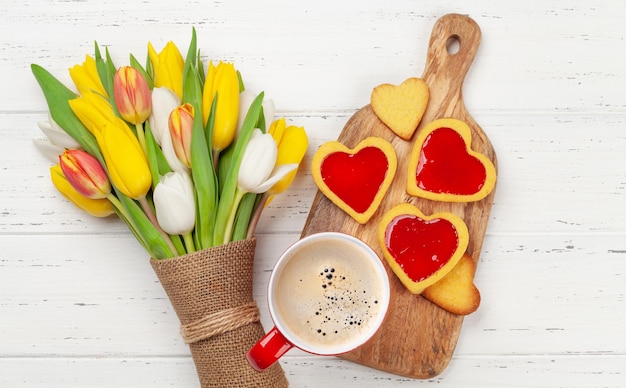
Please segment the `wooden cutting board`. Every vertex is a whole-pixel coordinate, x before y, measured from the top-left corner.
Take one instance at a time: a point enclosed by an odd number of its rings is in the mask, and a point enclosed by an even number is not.
[[[361,347],[341,357],[367,366],[407,377],[425,379],[438,375],[446,368],[453,354],[462,325],[463,317],[449,313],[422,297],[408,292],[382,258],[387,268],[391,286],[391,302],[384,324],[373,338]],[[318,191],[301,236],[326,231],[339,231],[358,237],[367,243],[383,258],[377,239],[377,231],[383,214],[399,203],[406,202],[414,204],[427,215],[439,211],[451,212],[463,218],[469,228],[470,240],[467,252],[478,262],[495,191],[481,201],[469,203],[443,203],[409,196],[406,192],[406,177],[409,158],[416,134],[409,142],[397,137],[377,117],[369,104],[354,114],[346,124],[337,140],[351,148],[368,136],[377,136],[389,140],[395,148],[398,158],[398,168],[393,182],[385,198],[377,211],[367,224],[361,226]],[[456,118],[464,121],[472,128],[472,148],[490,158],[497,168],[495,152],[487,136],[466,110],[462,96],[462,85],[466,74],[474,58],[481,39],[480,28],[470,17],[457,14],[449,14],[438,19],[433,28],[429,44],[425,71],[422,76],[430,90],[430,98],[427,110],[416,133],[429,122],[441,118]],[[458,43],[456,52],[447,48],[453,40]]]

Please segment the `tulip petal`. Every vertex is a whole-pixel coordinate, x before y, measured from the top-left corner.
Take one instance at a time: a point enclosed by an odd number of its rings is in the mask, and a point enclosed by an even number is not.
[[[154,191],[153,196],[157,219],[164,232],[174,235],[189,233],[193,228],[195,223],[195,208],[193,184],[188,174],[171,172],[163,176]]]
[[[184,65],[184,61],[180,52],[174,43],[170,41],[166,45],[158,55],[150,43],[148,46],[149,56],[154,69],[154,87],[165,87],[174,92],[179,98],[182,98],[182,80]]]
[[[242,126],[244,122],[249,109],[252,103],[257,96],[252,92],[246,89],[240,93],[239,100],[239,115],[237,127],[237,131],[236,136],[240,133]]]
[[[96,62],[94,58],[88,55],[87,55],[85,60],[82,64],[73,66],[69,71],[70,75],[80,94],[95,92],[104,96],[108,96],[98,74]]]
[[[249,190],[249,192],[259,194],[263,193],[267,191],[275,184],[288,174],[293,171],[297,169],[298,164],[283,164],[285,165],[280,165],[275,168],[270,176],[266,181],[255,187]]]
[[[150,115],[152,108],[152,100],[149,87],[147,82],[141,73],[135,68],[129,66],[125,66],[118,69],[115,73],[113,81],[114,83],[114,91],[115,103],[121,116],[128,122],[135,125],[143,123]]]
[[[238,178],[238,187],[245,192],[253,192],[252,190],[268,179],[276,163],[276,159],[278,150],[275,142],[270,134],[260,134],[260,129],[255,129],[245,150],[241,163]]]
[[[151,186],[152,180],[151,174],[146,157],[137,139],[125,122],[119,119],[106,123],[98,140],[101,149],[105,160],[111,181],[123,194],[131,198],[136,199],[144,197]]]
[[[274,121],[275,105],[273,100],[271,99],[267,99],[263,101],[263,113],[265,121],[265,122],[270,123]]]
[[[65,150],[61,156],[59,156],[60,166],[64,175],[74,188],[84,196],[93,199],[106,198],[111,191],[111,187],[105,171],[97,159],[86,152],[81,150]]]
[[[41,154],[53,163],[58,163],[58,157],[64,152],[64,148],[57,146],[46,140],[36,139],[32,139],[35,146]]]
[[[185,103],[172,111],[169,118],[169,130],[175,153],[181,163],[188,167],[191,167],[191,140],[194,121],[194,109],[192,105],[188,103]]]
[[[181,173],[189,173],[189,168],[182,163],[178,158],[174,149],[173,142],[169,130],[163,134],[161,146],[162,152],[171,169],[176,172]]]
[[[149,118],[149,122],[151,129],[158,144],[161,145],[164,134],[169,132],[169,128],[168,123],[170,114],[174,109],[180,105],[180,98],[173,92],[167,88],[163,87],[155,87],[152,91],[152,102],[153,108]]]
[[[59,127],[51,122],[37,122],[38,126],[52,144],[61,148],[76,149],[81,147],[80,144]]]
[[[230,145],[235,137],[239,116],[239,82],[237,72],[232,63],[225,63],[220,61],[216,67],[210,61],[203,93],[203,122],[206,127],[207,120],[213,104],[213,100],[217,98],[213,122],[213,129],[212,148],[217,151],[221,151]]]

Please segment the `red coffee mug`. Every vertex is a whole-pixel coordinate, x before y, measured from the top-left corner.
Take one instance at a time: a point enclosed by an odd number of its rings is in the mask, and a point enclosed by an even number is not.
[[[369,340],[382,324],[388,307],[390,295],[389,278],[384,266],[377,254],[364,242],[350,235],[334,232],[322,232],[302,238],[287,249],[278,260],[270,277],[268,289],[269,312],[275,326],[247,352],[246,356],[252,368],[261,371],[269,367],[293,347],[318,355],[337,355],[351,351]]]

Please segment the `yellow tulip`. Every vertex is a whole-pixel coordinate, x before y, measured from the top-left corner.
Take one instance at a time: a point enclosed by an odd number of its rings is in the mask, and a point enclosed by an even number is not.
[[[151,174],[147,159],[137,138],[123,120],[119,118],[115,118],[105,124],[99,136],[96,137],[105,161],[111,182],[125,195],[134,199],[140,199],[144,197],[150,188],[152,183]]]
[[[55,187],[62,195],[76,206],[91,215],[97,217],[106,217],[114,213],[114,209],[113,206],[109,200],[105,198],[97,199],[90,199],[80,194],[69,182],[64,175],[61,168],[58,164],[51,167],[50,172],[52,182]]]
[[[93,92],[88,92],[75,99],[69,101],[69,105],[74,113],[78,118],[93,135],[97,137],[107,123],[111,121],[115,120],[116,116],[112,107],[108,100]]]
[[[177,94],[179,98],[182,98],[182,94],[184,62],[182,55],[176,45],[170,41],[165,46],[160,53],[157,53],[151,43],[148,43],[148,54],[154,70],[154,87],[165,87]]]
[[[87,54],[85,62],[80,65],[76,65],[69,69],[70,76],[77,88],[80,94],[84,94],[94,92],[99,94],[108,98],[108,95],[100,79],[97,69],[95,59]]]
[[[229,146],[232,142],[236,133],[239,114],[239,83],[236,69],[232,63],[225,63],[220,61],[216,67],[210,61],[203,92],[203,104],[202,108],[203,118],[203,123],[206,125],[213,101],[217,95],[213,130],[212,147],[215,152],[219,152]]]
[[[278,153],[276,162],[276,166],[290,164],[300,164],[306,153],[308,146],[308,139],[305,131],[303,127],[290,126],[286,126],[285,119],[275,120],[270,127],[269,132],[272,136],[278,147]],[[292,170],[269,190],[269,193],[273,195],[281,193],[288,188],[296,176],[297,170]]]

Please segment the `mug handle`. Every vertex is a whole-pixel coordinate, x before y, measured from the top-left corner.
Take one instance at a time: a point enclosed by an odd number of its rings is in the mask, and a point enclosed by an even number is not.
[[[269,367],[273,364],[293,346],[275,326],[246,353],[246,357],[250,365],[257,371],[262,371]]]

